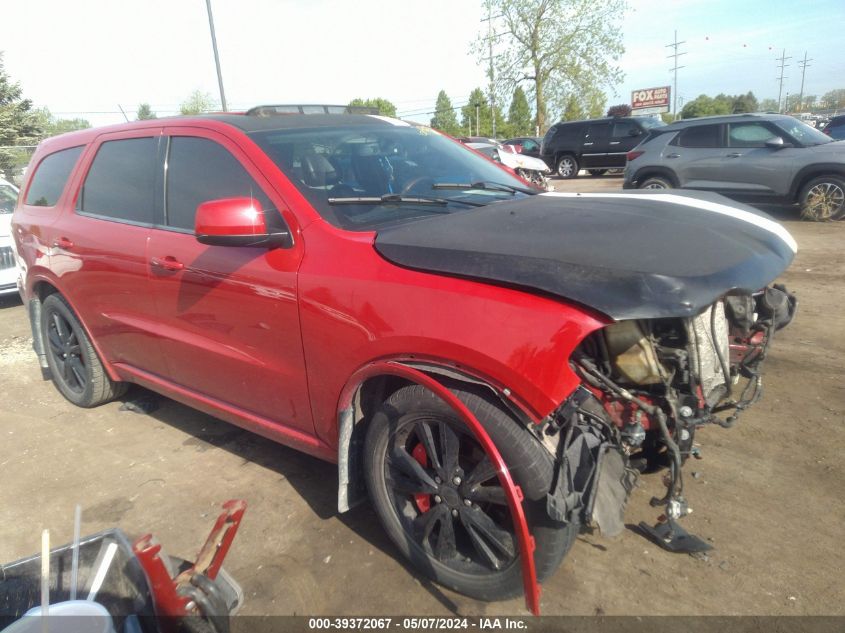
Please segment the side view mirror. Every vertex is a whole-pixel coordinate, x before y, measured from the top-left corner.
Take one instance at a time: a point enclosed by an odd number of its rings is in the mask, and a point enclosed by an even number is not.
[[[765,142],[765,146],[769,148],[776,149],[782,149],[792,147],[792,143],[786,143],[782,137],[777,136],[770,139]]]
[[[289,230],[269,232],[264,212],[259,202],[252,198],[243,197],[212,200],[199,204],[195,218],[195,234],[198,241],[206,245],[229,246],[282,247],[289,248],[294,244]]]

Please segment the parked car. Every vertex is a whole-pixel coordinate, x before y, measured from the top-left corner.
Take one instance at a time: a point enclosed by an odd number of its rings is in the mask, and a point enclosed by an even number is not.
[[[11,228],[11,220],[18,195],[18,188],[9,182],[0,178],[0,295],[17,293],[17,268],[12,247]]]
[[[518,153],[536,158],[540,158],[540,151],[542,140],[540,137],[519,137],[506,140],[502,142],[504,145],[513,146]],[[550,169],[554,169],[554,165],[547,165]]]
[[[835,140],[845,140],[845,115],[839,115],[841,116],[836,116],[829,120],[822,129],[823,133]]]
[[[653,189],[681,188],[713,191],[743,199],[796,202],[800,205],[802,218],[813,220],[829,220],[845,217],[845,142],[833,142],[830,137],[790,116],[773,114],[741,114],[684,120],[653,130],[628,156],[623,187]]]
[[[339,466],[338,508],[342,512],[368,496],[394,546],[424,575],[482,601],[515,596],[532,577],[548,578],[560,564],[582,524],[596,524],[606,533],[619,534],[636,470],[671,465],[660,542],[687,547],[677,520],[687,512],[680,466],[692,450],[696,430],[707,424],[733,425],[721,411],[743,410],[760,396],[759,368],[775,331],[791,320],[795,302],[782,287],[767,287],[790,264],[797,246],[785,229],[762,213],[711,195],[540,194],[507,171],[435,130],[380,116],[332,114],[273,114],[272,108],[252,112],[158,119],[74,132],[41,142],[32,159],[13,219],[21,293],[29,312],[36,357],[65,399],[89,408],[119,397],[132,382]],[[740,376],[755,377],[748,387],[733,386]]]
[[[581,169],[586,169],[592,176],[601,176],[610,169],[617,169],[625,167],[626,153],[637,145],[651,129],[658,128],[664,125],[661,120],[650,117],[615,117],[582,121],[562,122],[552,125],[543,138],[539,156],[562,178],[575,178]]]
[[[549,189],[549,184],[547,175],[550,171],[547,165],[540,159],[518,153],[514,150],[512,145],[481,143],[466,143],[467,147],[474,149],[489,157],[492,161],[500,163],[510,168],[519,176],[530,183],[543,189]]]

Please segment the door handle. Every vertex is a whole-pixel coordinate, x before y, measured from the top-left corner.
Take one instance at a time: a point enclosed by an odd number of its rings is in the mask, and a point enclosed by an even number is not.
[[[59,237],[52,242],[52,246],[55,248],[59,248],[65,250],[69,250],[74,247],[74,243],[69,239],[65,237]]]
[[[616,145],[620,144],[620,141],[612,141],[608,144],[612,145]]]
[[[171,256],[167,256],[162,258],[153,257],[150,261],[151,267],[173,272],[179,271],[184,269],[184,264],[180,262]]]
[[[582,144],[585,146],[590,146],[594,144],[591,142],[586,142]]]
[[[680,154],[676,153],[671,153],[666,156],[666,158],[671,159],[675,159],[680,157]]]
[[[737,158],[742,156],[742,153],[738,153],[734,152],[736,153],[731,153],[726,155],[727,158]]]

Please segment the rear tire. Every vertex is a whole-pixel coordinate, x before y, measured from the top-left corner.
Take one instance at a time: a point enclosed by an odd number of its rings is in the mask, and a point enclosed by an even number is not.
[[[364,469],[369,495],[388,535],[403,555],[427,577],[458,592],[480,600],[499,600],[519,595],[523,589],[519,551],[504,494],[493,470],[476,440],[454,411],[432,392],[418,385],[411,385],[394,392],[374,415],[367,430],[364,451]],[[551,576],[569,550],[578,531],[577,523],[562,524],[550,520],[545,509],[545,496],[551,485],[554,467],[552,456],[524,429],[483,395],[456,388],[452,390],[480,420],[500,451],[516,484],[520,485],[526,498],[523,506],[537,547],[534,556],[539,580]]]
[[[599,177],[605,174],[609,170],[605,169],[591,169],[587,171],[591,176],[595,177]]]
[[[828,221],[842,219],[845,215],[845,179],[838,176],[829,175],[816,178],[807,183],[802,190],[799,197],[800,211],[800,216],[803,220],[812,221]]]
[[[649,189],[653,190],[670,189],[674,188],[673,184],[667,179],[663,177],[654,176],[648,178],[641,183],[638,188],[641,189]]]
[[[126,391],[126,383],[115,383],[108,376],[83,327],[64,298],[58,294],[51,294],[42,302],[41,321],[41,331],[52,380],[57,388],[67,400],[80,407],[90,408],[112,400]]]
[[[571,155],[564,155],[559,158],[556,168],[556,171],[559,177],[565,179],[569,179],[577,177],[579,166],[577,159]]]

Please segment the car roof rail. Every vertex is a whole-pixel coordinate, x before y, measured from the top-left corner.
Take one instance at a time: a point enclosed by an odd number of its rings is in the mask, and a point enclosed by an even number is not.
[[[335,105],[323,104],[278,104],[274,105],[261,105],[255,106],[246,111],[246,116],[270,116],[288,114],[344,114],[367,115],[379,114],[378,108],[367,106]]]

